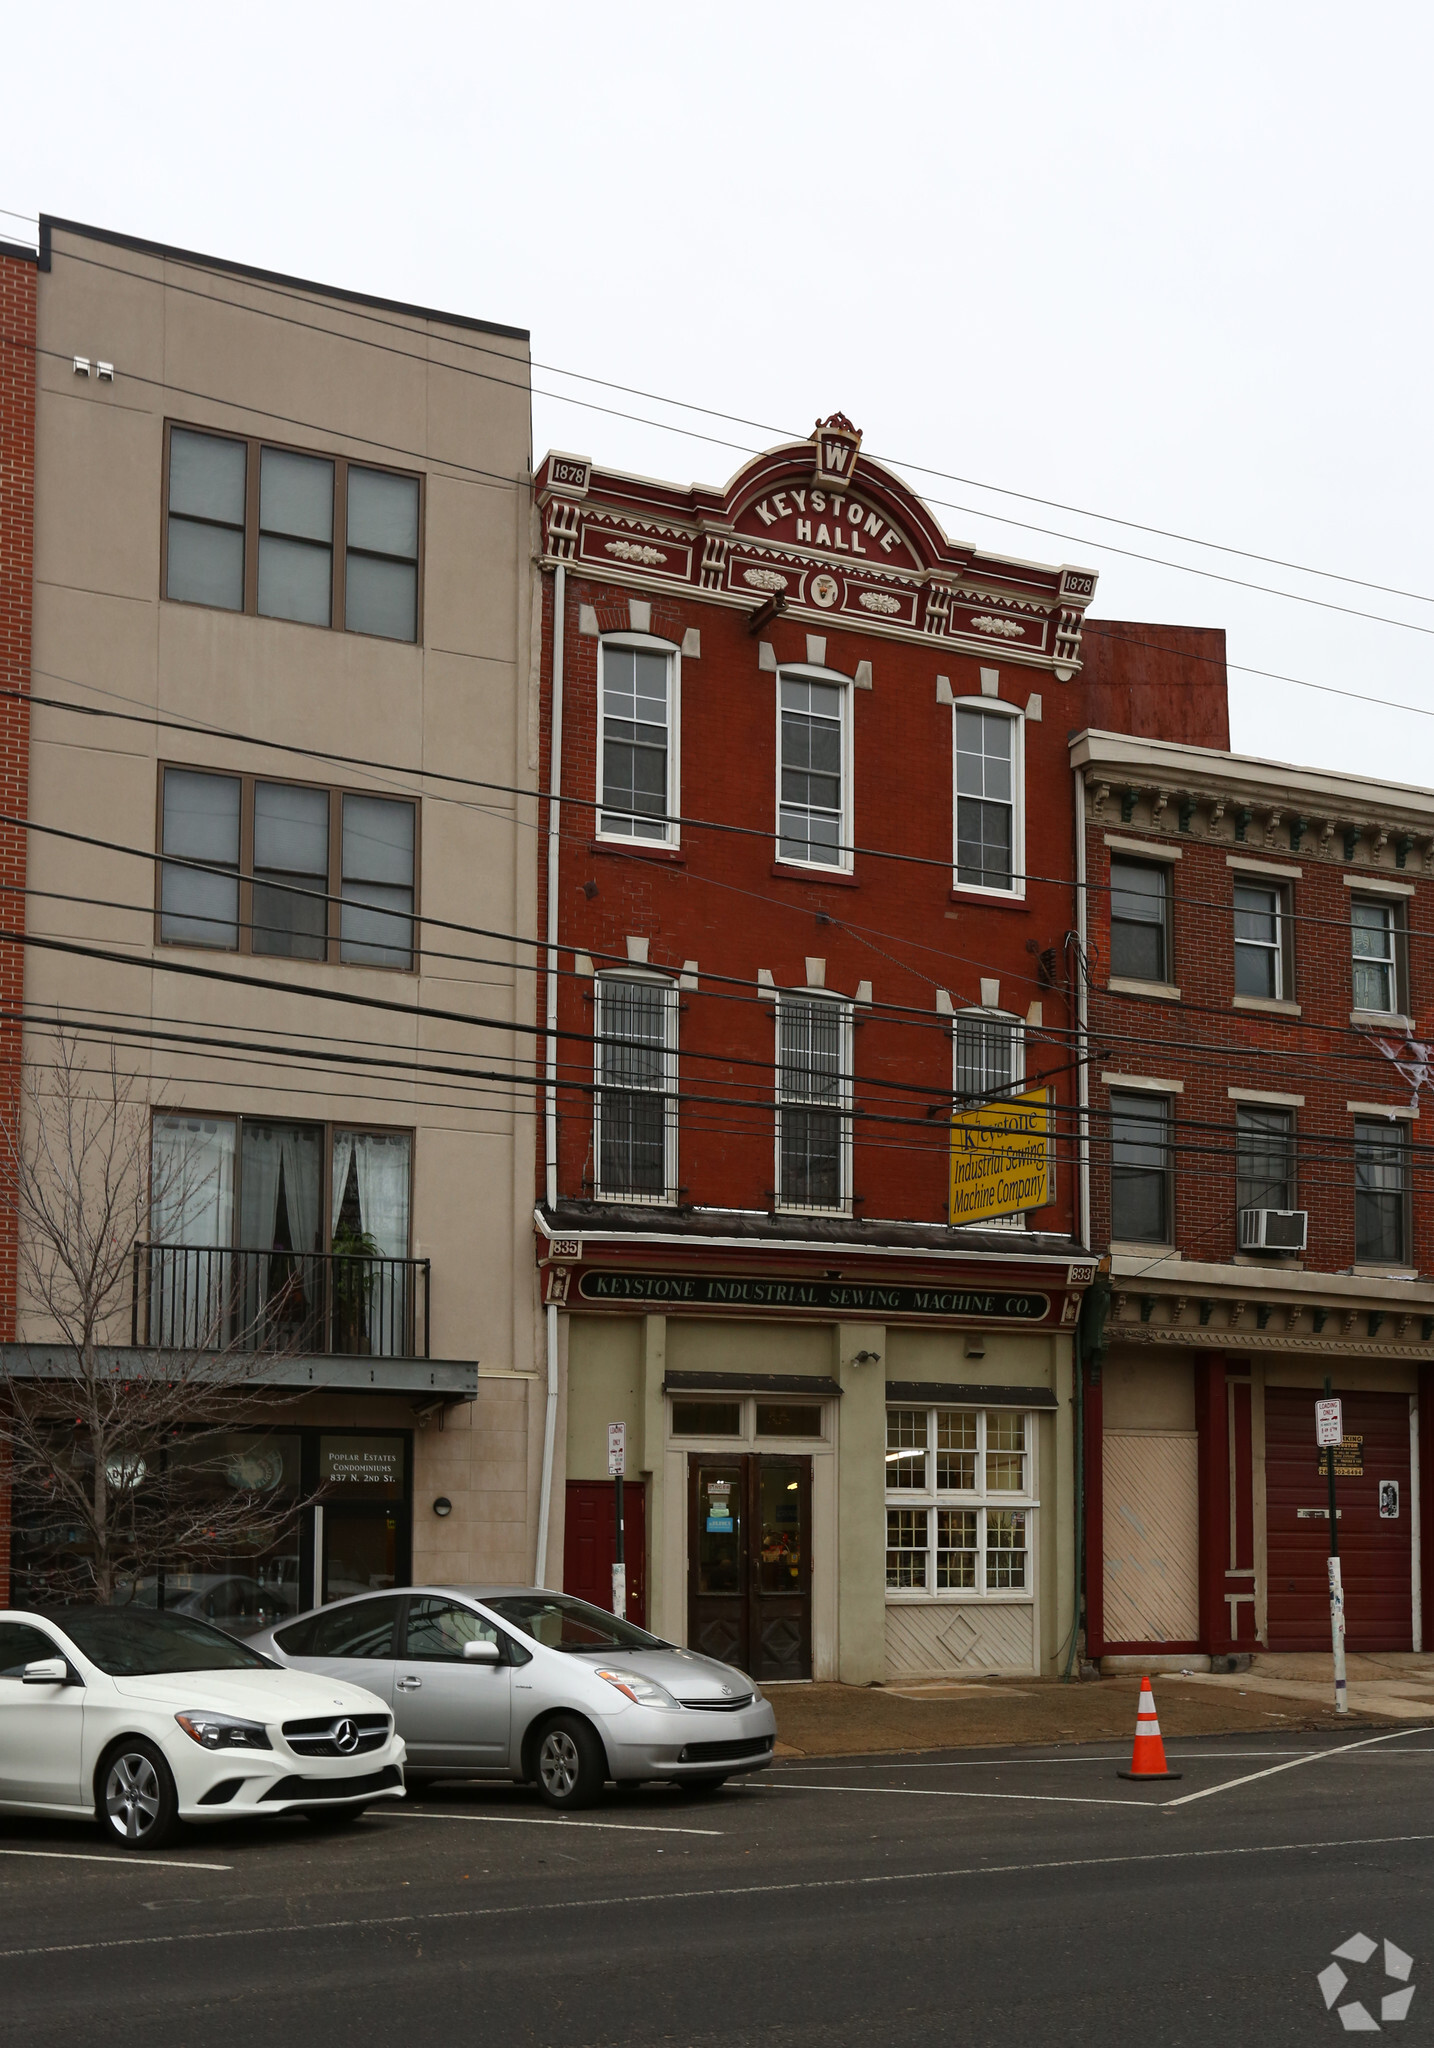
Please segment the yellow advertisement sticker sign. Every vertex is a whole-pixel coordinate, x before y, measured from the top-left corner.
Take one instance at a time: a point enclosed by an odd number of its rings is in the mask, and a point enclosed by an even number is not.
[[[1047,1089],[1036,1089],[954,1113],[952,1120],[950,1178],[950,1221],[953,1226],[972,1224],[1048,1205],[1055,1198],[1052,1159],[1052,1103]]]

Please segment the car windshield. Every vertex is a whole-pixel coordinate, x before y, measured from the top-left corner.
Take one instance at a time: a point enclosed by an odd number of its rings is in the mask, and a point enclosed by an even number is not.
[[[612,1614],[571,1596],[538,1592],[483,1598],[483,1604],[541,1645],[563,1651],[666,1648],[662,1640]]]
[[[200,1620],[167,1612],[95,1607],[58,1610],[50,1618],[101,1671],[117,1677],[204,1671],[274,1669],[271,1661]]]

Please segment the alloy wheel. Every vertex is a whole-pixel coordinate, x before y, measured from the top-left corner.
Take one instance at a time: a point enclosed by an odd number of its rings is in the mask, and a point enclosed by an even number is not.
[[[107,1776],[105,1792],[106,1812],[113,1830],[131,1842],[141,1841],[155,1825],[161,1802],[161,1788],[158,1774],[150,1758],[141,1753],[127,1753],[116,1757]]]
[[[576,1744],[566,1730],[554,1729],[544,1738],[539,1754],[539,1771],[544,1786],[551,1799],[569,1799],[577,1785],[581,1768],[581,1761]]]

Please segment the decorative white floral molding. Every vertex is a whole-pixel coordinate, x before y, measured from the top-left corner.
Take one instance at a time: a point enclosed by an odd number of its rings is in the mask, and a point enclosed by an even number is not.
[[[987,635],[995,635],[1005,638],[1024,637],[1026,630],[1025,626],[1011,619],[982,614],[972,617],[971,624],[976,630]]]
[[[788,589],[789,578],[776,570],[759,568],[748,568],[742,572],[744,582],[751,587],[772,592]]]
[[[664,550],[648,546],[637,545],[626,541],[618,540],[604,543],[604,551],[620,560],[639,563],[645,566],[659,566],[666,562],[666,554]]]
[[[900,600],[885,593],[867,591],[860,594],[858,601],[861,607],[869,611],[889,615],[897,614],[902,608]]]

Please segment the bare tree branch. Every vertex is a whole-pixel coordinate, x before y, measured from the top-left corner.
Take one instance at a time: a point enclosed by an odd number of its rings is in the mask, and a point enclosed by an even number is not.
[[[132,1288],[140,1283],[137,1253],[157,1215],[184,1216],[204,1194],[203,1180],[187,1157],[151,1158],[151,1105],[119,1069],[112,1048],[106,1063],[89,1064],[72,1033],[58,1031],[49,1069],[28,1066],[22,1078],[18,1127],[0,1124],[0,1190],[13,1201],[17,1220],[20,1301],[30,1340],[9,1363],[0,1354],[0,1460],[10,1464],[10,1508],[0,1494],[0,1525],[22,1540],[33,1550],[39,1534],[48,1593],[111,1600],[165,1570],[192,1571],[268,1547],[307,1505],[287,1489],[247,1483],[231,1437],[262,1441],[288,1402],[272,1385],[285,1346],[273,1344],[272,1316],[263,1329],[238,1326],[230,1287],[210,1285],[154,1349],[115,1351],[129,1336]]]

